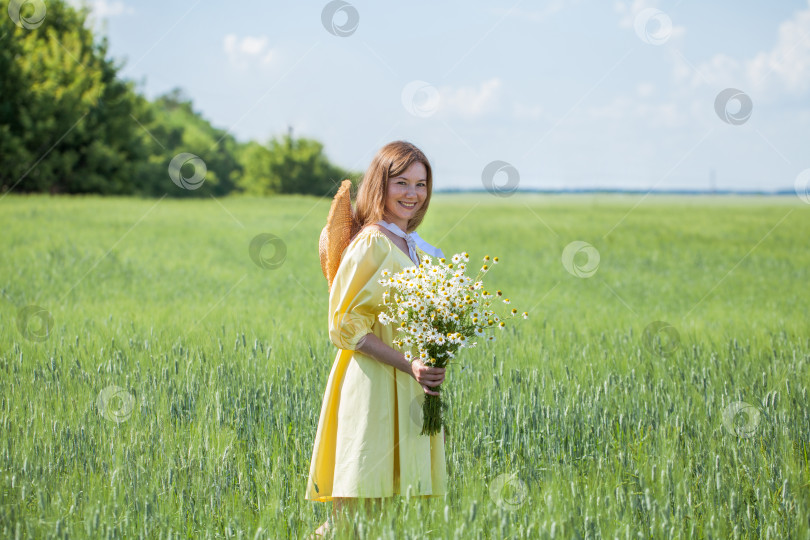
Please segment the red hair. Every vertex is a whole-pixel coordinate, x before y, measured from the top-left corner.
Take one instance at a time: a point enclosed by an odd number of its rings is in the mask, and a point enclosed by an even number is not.
[[[395,141],[384,146],[376,154],[359,184],[355,212],[356,221],[360,228],[383,219],[389,178],[396,177],[401,174],[416,162],[422,163],[426,170],[426,181],[427,193],[424,203],[409,221],[405,232],[410,232],[416,229],[423,219],[430,201],[432,190],[432,170],[427,158],[424,153],[411,143],[403,141]]]

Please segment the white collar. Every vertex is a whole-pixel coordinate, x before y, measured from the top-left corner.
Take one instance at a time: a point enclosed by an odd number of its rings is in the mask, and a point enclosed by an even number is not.
[[[442,250],[429,244],[424,240],[414,231],[410,233],[406,233],[395,224],[381,220],[376,223],[400,237],[405,239],[408,246],[410,258],[418,265],[419,261],[415,249],[417,246],[422,250],[432,256],[438,258],[444,258]]]

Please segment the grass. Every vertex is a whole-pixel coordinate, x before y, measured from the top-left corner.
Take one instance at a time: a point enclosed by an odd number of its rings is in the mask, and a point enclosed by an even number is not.
[[[475,261],[487,254],[501,258],[485,282],[503,290],[530,319],[510,325],[494,344],[467,351],[461,360],[470,369],[450,371],[445,388],[451,431],[446,442],[450,494],[432,501],[398,498],[380,514],[355,519],[355,533],[362,538],[675,537],[810,538],[810,426],[807,393],[810,352],[810,253],[806,248],[810,209],[796,198],[569,196],[517,195],[509,198],[437,194],[419,234],[449,254],[467,250]],[[311,198],[172,200],[8,195],[2,201],[0,247],[0,537],[74,537],[301,538],[322,523],[329,506],[303,500],[323,389],[336,352],[326,333],[326,287],[315,247],[330,201]],[[599,252],[599,264],[591,278],[575,277],[562,264],[563,249],[573,241],[586,241]],[[252,238],[270,232],[286,245],[286,255],[266,247],[261,256],[282,263],[276,269],[261,268],[248,252]],[[570,257],[569,268],[588,269],[586,252]],[[38,306],[51,327],[46,338],[40,315],[26,307]]]

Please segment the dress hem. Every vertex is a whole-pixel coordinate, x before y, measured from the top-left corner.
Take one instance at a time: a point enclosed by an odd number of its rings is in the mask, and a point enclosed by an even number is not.
[[[386,499],[396,497],[407,497],[399,493],[394,493],[396,494],[377,496],[372,496],[360,497],[355,495],[349,496],[325,496],[314,499],[306,498],[304,499],[311,502],[330,502],[335,498],[345,498],[358,499],[356,498],[371,499],[383,498]],[[420,498],[443,497],[447,494],[443,493],[441,494],[427,494],[411,495],[411,498]]]

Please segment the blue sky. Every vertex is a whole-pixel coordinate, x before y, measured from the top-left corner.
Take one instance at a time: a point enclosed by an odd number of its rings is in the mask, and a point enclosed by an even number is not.
[[[792,189],[798,175],[810,165],[810,1],[748,2],[643,1],[447,2],[345,2],[332,19],[334,35],[322,23],[326,1],[258,2],[88,0],[96,27],[109,37],[111,55],[123,63],[122,75],[135,81],[150,99],[180,85],[205,117],[241,140],[264,140],[287,131],[321,140],[329,158],[344,167],[362,171],[380,145],[400,138],[419,145],[432,161],[436,188],[482,188],[482,170],[493,160],[508,162],[518,171],[521,188],[709,189],[712,177],[717,189],[763,190]],[[744,96],[717,110],[715,99],[726,88],[737,88]],[[506,181],[505,173],[495,177],[496,184]]]

